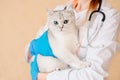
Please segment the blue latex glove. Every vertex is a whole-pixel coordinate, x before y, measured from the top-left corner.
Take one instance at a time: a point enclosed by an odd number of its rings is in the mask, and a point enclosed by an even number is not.
[[[32,40],[30,44],[30,53],[33,57],[34,54],[35,57],[33,63],[32,61],[30,65],[31,67],[31,74],[32,80],[37,80],[37,76],[40,71],[39,71],[37,63],[37,55],[40,54],[43,56],[48,56],[55,57],[50,46],[48,38],[48,31],[45,31],[47,32],[43,32],[45,33],[40,37],[37,39]]]
[[[34,61],[30,63],[31,72],[30,70],[32,80],[37,80],[37,78],[39,71],[37,64],[37,56],[35,56]]]

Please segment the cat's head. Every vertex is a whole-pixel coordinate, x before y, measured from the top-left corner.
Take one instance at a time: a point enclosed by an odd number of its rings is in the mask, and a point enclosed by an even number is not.
[[[48,25],[50,30],[55,31],[60,31],[58,32],[63,31],[65,31],[70,30],[75,28],[75,15],[73,10],[58,10],[52,11],[54,10],[49,10],[48,13]]]

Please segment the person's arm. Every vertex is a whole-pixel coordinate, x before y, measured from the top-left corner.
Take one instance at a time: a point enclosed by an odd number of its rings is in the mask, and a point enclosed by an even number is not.
[[[45,80],[82,80],[80,79],[85,80],[103,80],[108,77],[107,68],[108,70],[109,64],[111,60],[114,55],[115,51],[116,52],[119,45],[116,43],[111,43],[111,44],[107,46],[103,49],[97,49],[95,50],[92,48],[87,51],[90,51],[91,53],[87,58],[87,62],[88,60],[91,64],[91,67],[86,68],[79,70],[71,70],[73,69],[69,70],[70,69],[66,70],[58,71],[53,71],[55,72],[49,73],[46,77],[48,78]]]

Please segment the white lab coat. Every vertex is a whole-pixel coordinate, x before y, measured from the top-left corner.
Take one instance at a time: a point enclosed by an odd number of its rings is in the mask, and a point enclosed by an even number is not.
[[[115,53],[120,49],[120,45],[117,40],[119,27],[120,27],[120,13],[116,10],[111,7],[106,0],[102,0],[105,2],[103,2],[101,10],[106,14],[106,19],[96,38],[92,42],[91,44],[94,46],[97,46],[103,45],[105,46],[96,48],[88,47],[87,50],[84,48],[80,48],[79,57],[81,58],[85,58],[86,56],[86,61],[90,62],[91,64],[91,66],[83,69],[78,70],[74,70],[70,69],[59,71],[55,71],[48,74],[47,79],[48,80],[104,80],[108,75],[108,70],[110,62]],[[87,39],[87,28],[85,24],[84,26],[80,26],[80,41],[82,41],[81,44],[85,46],[88,44]],[[96,27],[100,25],[101,15],[102,14],[98,14],[95,18],[95,16],[91,18],[94,18],[93,25],[90,26],[90,33],[89,31],[90,36],[95,34],[93,34],[96,29]],[[78,20],[80,20],[85,17],[86,11],[83,11],[79,13],[75,13],[77,21]],[[42,35],[42,33],[48,29],[47,23],[46,25],[42,30],[41,28],[36,38]],[[58,10],[63,9],[65,5],[55,8]]]

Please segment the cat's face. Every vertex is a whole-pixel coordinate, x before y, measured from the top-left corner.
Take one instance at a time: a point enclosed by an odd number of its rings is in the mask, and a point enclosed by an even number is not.
[[[48,25],[50,30],[55,31],[60,31],[58,32],[62,31],[65,31],[73,29],[75,26],[75,16],[73,11],[71,10],[66,10],[54,11],[50,10],[49,12],[48,10]]]

